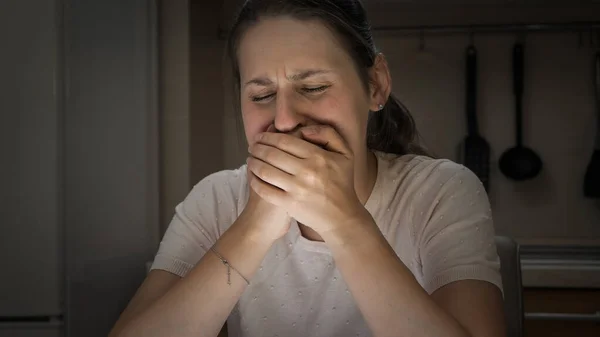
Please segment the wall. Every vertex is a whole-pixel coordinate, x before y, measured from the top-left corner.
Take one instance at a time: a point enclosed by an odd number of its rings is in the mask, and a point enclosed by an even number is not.
[[[526,64],[526,83],[524,101],[524,142],[540,154],[545,166],[543,173],[537,179],[523,183],[512,183],[499,172],[497,162],[502,152],[514,144],[514,106],[512,93],[511,54],[516,34],[476,35],[474,40],[479,53],[479,108],[480,129],[492,146],[491,198],[498,234],[513,236],[521,243],[600,244],[600,203],[582,197],[582,180],[593,146],[595,115],[591,76],[592,49],[584,46],[580,48],[577,33],[529,33],[525,40]],[[457,148],[466,133],[464,111],[464,51],[469,41],[467,36],[459,35],[425,37],[425,50],[420,50],[421,41],[417,36],[375,33],[376,42],[388,58],[392,73],[393,89],[414,114],[419,129],[426,143],[438,156],[457,160]],[[236,114],[231,107],[231,92],[226,90],[224,98],[225,106],[224,129],[225,167],[230,168],[240,166],[246,158],[246,145]],[[413,23],[431,23],[431,11],[449,23],[451,16],[445,12],[419,9],[412,12],[384,10],[382,6],[370,5],[375,17],[374,26],[396,23],[410,17]],[[557,5],[536,13],[534,5],[523,11],[505,10],[503,16],[509,20],[551,17],[555,20],[561,17],[582,19],[594,17],[593,12],[566,6]],[[484,10],[485,23],[500,21],[491,7]],[[462,14],[464,19],[474,21],[476,10]],[[228,9],[235,8],[230,2]]]
[[[161,234],[165,230],[173,216],[174,208],[188,193],[192,183],[190,179],[190,77],[190,49],[189,44],[190,34],[189,1],[185,0],[159,2],[159,75],[160,119],[160,151],[161,155],[160,166],[160,220]]]
[[[515,36],[511,34],[479,37],[475,37],[479,64],[478,112],[481,132],[489,142],[492,150],[491,190],[490,194],[498,233],[515,237],[524,243],[545,242],[567,242],[575,240],[579,243],[600,241],[600,209],[598,203],[582,196],[583,176],[592,151],[595,128],[595,113],[591,78],[592,52],[591,48],[578,48],[576,34],[540,34],[529,34],[525,41],[526,65],[526,80],[523,104],[524,112],[524,142],[540,155],[544,163],[544,170],[538,178],[524,183],[511,182],[500,173],[497,163],[499,156],[514,144],[514,102],[512,92],[511,56]],[[377,37],[377,41],[390,60],[395,91],[414,114],[419,129],[427,145],[439,156],[457,160],[457,148],[466,133],[464,110],[464,49],[469,41],[465,36],[427,38],[425,51],[419,51],[419,38]]]
[[[223,134],[223,117],[224,103],[221,99],[224,95],[224,79],[222,69],[224,41],[218,39],[218,29],[221,19],[217,13],[222,13],[222,4],[218,1],[192,0],[190,4],[190,55],[191,63],[190,72],[191,76],[190,89],[190,163],[190,178],[193,185],[207,175],[223,168],[223,160],[226,149],[222,146]]]
[[[161,234],[165,231],[173,216],[175,206],[185,198],[193,186],[204,177],[223,168],[223,158],[228,155],[221,141],[224,137],[223,111],[224,103],[220,98],[224,96],[224,76],[221,66],[224,54],[224,41],[219,39],[218,34],[221,17],[214,13],[222,13],[221,4],[217,2],[178,0],[176,1],[160,1],[160,88],[161,190]]]
[[[583,22],[590,22],[597,21],[600,4],[597,0],[422,0],[418,1],[410,0],[363,0],[371,21],[375,27],[396,26],[421,26],[460,25],[518,23]],[[234,2],[239,0],[225,0]]]

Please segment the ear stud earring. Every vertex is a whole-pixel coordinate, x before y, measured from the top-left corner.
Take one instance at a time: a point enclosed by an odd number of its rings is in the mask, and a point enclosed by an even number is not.
[[[379,104],[378,107],[379,111],[383,110],[384,106],[383,104]]]

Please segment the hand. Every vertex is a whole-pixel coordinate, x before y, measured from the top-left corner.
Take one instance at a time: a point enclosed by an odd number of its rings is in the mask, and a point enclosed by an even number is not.
[[[240,217],[244,217],[251,226],[257,241],[262,241],[266,240],[268,243],[272,243],[286,234],[290,227],[291,221],[291,217],[281,208],[269,203],[262,198],[251,188],[249,188],[249,199]],[[249,185],[251,185],[253,180],[258,180],[252,172],[248,169],[247,174]]]
[[[300,223],[310,227],[320,234],[334,230],[348,222],[356,220],[356,216],[363,216],[366,211],[357,196],[354,187],[354,160],[352,152],[338,133],[332,127],[321,125],[314,125],[299,129],[303,140],[287,134],[277,133],[263,133],[258,135],[256,141],[249,149],[251,156],[248,162],[248,169],[260,179],[252,180],[250,186],[261,198],[283,209]]]

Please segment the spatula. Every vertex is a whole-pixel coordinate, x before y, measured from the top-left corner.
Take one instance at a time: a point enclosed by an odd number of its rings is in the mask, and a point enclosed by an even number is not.
[[[479,134],[477,121],[476,108],[477,102],[476,97],[477,75],[477,50],[472,44],[467,47],[466,54],[466,104],[467,126],[468,134],[463,143],[462,156],[462,163],[475,174],[481,181],[486,191],[489,191],[489,166],[490,148],[488,142]]]
[[[594,58],[594,91],[596,100],[597,120],[597,125],[594,152],[588,165],[584,179],[584,196],[590,198],[600,198],[600,52],[597,52]]]

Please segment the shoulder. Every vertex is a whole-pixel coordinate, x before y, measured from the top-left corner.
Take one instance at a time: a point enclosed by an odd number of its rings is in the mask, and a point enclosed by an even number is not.
[[[458,176],[462,176],[468,179],[477,178],[474,174],[463,165],[455,162],[449,159],[441,158],[436,158],[420,155],[401,155],[378,153],[380,160],[386,166],[384,174],[388,176],[411,178],[413,179],[418,178],[420,185],[424,183],[428,185],[435,183],[446,182]]]
[[[414,239],[416,239],[419,230],[426,230],[446,225],[451,221],[460,221],[465,218],[490,213],[489,202],[483,185],[477,176],[470,170],[463,165],[448,159],[439,159],[416,155],[406,155],[402,156],[385,154],[379,154],[382,167],[382,197],[388,208],[397,210],[396,216],[411,224]]]
[[[400,171],[406,182],[398,186],[397,194],[409,194],[404,196],[409,199],[409,221],[414,231],[415,246],[421,246],[430,241],[432,237],[449,228],[452,235],[448,236],[456,239],[477,230],[486,228],[493,232],[493,222],[491,216],[491,209],[487,193],[482,183],[475,173],[463,165],[448,159],[438,159],[422,156],[404,156],[391,163],[391,167],[401,167]]]
[[[218,237],[237,217],[245,205],[247,192],[247,173],[245,165],[235,169],[228,169],[215,172],[206,176],[197,183],[194,186],[186,197],[176,208],[177,215],[184,217],[193,223],[206,229],[214,228],[215,237]]]
[[[210,196],[223,197],[231,196],[232,197],[239,196],[240,191],[246,186],[247,176],[246,166],[245,165],[235,169],[226,169],[212,173],[206,176],[194,185],[188,197],[194,199],[203,199],[210,195]]]
[[[410,197],[414,202],[419,201],[427,203],[433,198],[438,197],[445,193],[449,193],[457,189],[472,189],[476,190],[483,187],[478,177],[471,171],[463,165],[448,159],[441,159],[418,155],[400,155],[381,153],[377,153],[381,167],[382,182],[385,186],[384,196],[397,198],[401,196]]]
[[[397,217],[405,223],[404,244],[410,239],[410,244],[395,248],[401,251],[405,249],[410,250],[409,257],[416,263],[412,270],[423,287],[430,293],[448,283],[464,279],[475,279],[488,281],[503,289],[499,272],[499,260],[495,247],[495,232],[491,208],[486,191],[478,177],[465,166],[447,159],[437,159],[421,156],[406,155],[398,157],[390,156],[382,162],[387,166],[386,174],[389,192],[394,199],[401,200]],[[391,182],[397,179],[395,185]]]

